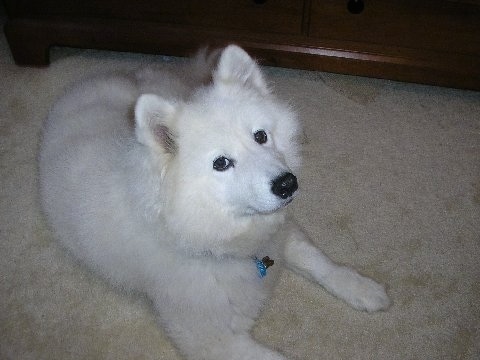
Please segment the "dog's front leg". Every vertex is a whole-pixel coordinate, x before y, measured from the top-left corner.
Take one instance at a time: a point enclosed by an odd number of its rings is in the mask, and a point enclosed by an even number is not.
[[[371,312],[386,309],[390,305],[390,301],[383,286],[371,279],[361,275],[353,269],[348,267],[336,264],[311,243],[304,233],[296,226],[296,225],[292,225],[286,245],[285,250],[285,259],[288,267],[307,278],[318,283],[333,294],[346,302],[356,309]]]
[[[213,271],[193,267],[189,268],[189,264],[185,264],[183,272],[177,275],[175,281],[169,281],[151,290],[149,294],[158,313],[160,323],[182,354],[189,360],[251,360],[255,359],[268,360],[287,360],[284,356],[277,352],[269,349],[256,341],[250,336],[249,331],[254,323],[254,316],[247,314],[251,308],[239,306],[238,299],[230,296],[225,288],[223,274],[228,272],[228,265],[216,272],[218,276],[212,276]],[[244,283],[234,283],[230,290],[238,288],[243,289],[236,294],[252,302],[255,309],[260,306],[260,301],[255,300],[255,296]],[[258,277],[253,261],[249,261],[247,269],[251,271],[253,276]],[[238,273],[242,275],[242,268],[238,267]]]

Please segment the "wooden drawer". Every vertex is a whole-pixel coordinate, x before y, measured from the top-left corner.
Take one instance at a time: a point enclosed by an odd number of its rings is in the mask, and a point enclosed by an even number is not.
[[[364,0],[364,10],[358,14],[351,14],[347,8],[347,1],[329,0],[314,0],[312,4],[310,22],[309,35],[322,40],[337,40],[391,47],[397,47],[480,56],[480,1],[413,0]]]
[[[150,21],[165,24],[200,26],[204,28],[214,28],[243,30],[260,33],[274,33],[297,34],[301,33],[304,5],[304,1],[298,0],[272,0],[268,1],[240,0],[212,0],[192,1],[170,0],[64,0],[5,0],[10,18],[23,17],[44,17],[105,18],[109,19]]]

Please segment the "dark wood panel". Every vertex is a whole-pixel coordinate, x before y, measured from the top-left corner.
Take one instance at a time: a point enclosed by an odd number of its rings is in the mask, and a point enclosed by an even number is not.
[[[253,30],[258,32],[299,34],[302,29],[302,22],[304,6],[303,0],[274,0],[264,2],[252,0],[206,0],[196,1],[162,0],[138,0],[132,1],[116,0],[5,0],[10,18],[68,17],[85,18],[97,18],[139,20],[167,24],[178,24],[227,29]]]

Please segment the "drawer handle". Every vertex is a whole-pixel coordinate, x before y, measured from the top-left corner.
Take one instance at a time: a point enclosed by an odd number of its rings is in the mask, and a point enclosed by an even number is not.
[[[364,4],[363,0],[349,0],[347,4],[347,8],[350,13],[355,14],[360,14],[364,9]]]
[[[265,4],[267,0],[254,0],[252,1],[256,4]]]

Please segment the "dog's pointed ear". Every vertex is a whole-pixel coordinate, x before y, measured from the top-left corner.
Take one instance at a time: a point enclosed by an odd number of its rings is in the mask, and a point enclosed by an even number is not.
[[[174,154],[176,151],[176,142],[171,128],[176,111],[175,105],[164,99],[154,94],[143,94],[138,99],[135,106],[135,132],[138,141],[147,146],[155,152],[159,154]]]
[[[239,83],[251,88],[255,88],[263,94],[269,93],[269,90],[258,65],[243,49],[235,45],[229,45],[221,53],[217,68],[214,72],[213,77],[215,84],[237,84]]]

